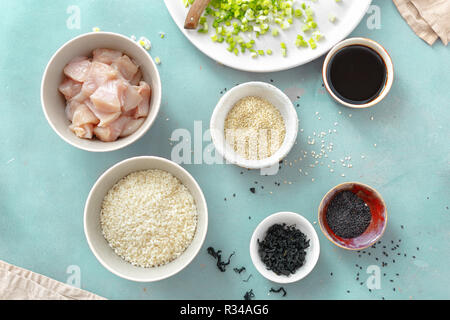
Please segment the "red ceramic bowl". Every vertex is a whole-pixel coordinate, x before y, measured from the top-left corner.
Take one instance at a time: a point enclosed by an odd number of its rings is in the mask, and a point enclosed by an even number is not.
[[[319,205],[318,214],[318,219],[320,227],[325,236],[334,244],[342,248],[352,250],[359,250],[364,249],[374,244],[380,239],[384,232],[387,224],[387,211],[385,203],[380,194],[374,189],[364,184],[356,182],[346,182],[331,189],[324,197]],[[369,206],[372,216],[371,222],[365,232],[356,238],[342,238],[334,234],[327,223],[326,216],[327,209],[330,202],[338,192],[350,190],[364,201]]]

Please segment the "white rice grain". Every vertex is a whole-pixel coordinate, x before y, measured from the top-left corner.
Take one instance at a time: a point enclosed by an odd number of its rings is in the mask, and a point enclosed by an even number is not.
[[[117,254],[131,264],[142,267],[153,267],[165,265],[180,256],[192,242],[195,234],[197,223],[197,210],[194,198],[181,181],[168,172],[160,170],[146,170],[132,173],[121,179],[109,190],[102,203],[101,216],[101,226],[104,237]]]

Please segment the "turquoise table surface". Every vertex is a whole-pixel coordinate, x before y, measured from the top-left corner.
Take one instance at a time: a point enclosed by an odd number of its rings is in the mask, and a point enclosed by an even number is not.
[[[371,38],[379,42],[389,51],[395,66],[395,81],[389,96],[377,106],[364,110],[354,110],[336,104],[324,90],[321,77],[322,58],[292,70],[268,74],[255,74],[237,71],[220,65],[200,52],[184,37],[171,18],[162,1],[102,0],[96,1],[0,0],[1,17],[0,38],[1,47],[0,58],[0,259],[61,281],[70,283],[110,299],[241,299],[247,290],[252,289],[258,299],[450,299],[450,129],[450,51],[439,40],[432,48],[416,36],[401,17],[391,1],[377,0],[351,35]],[[183,128],[194,134],[194,123],[206,132],[212,111],[225,89],[250,80],[271,82],[289,95],[297,108],[301,128],[296,144],[277,175],[262,176],[259,171],[247,171],[231,165],[183,164],[202,187],[209,206],[209,231],[202,250],[188,267],[173,277],[156,283],[136,283],[119,278],[105,269],[92,254],[85,239],[83,228],[83,209],[89,190],[102,172],[120,160],[139,155],[152,155],[170,158],[172,149],[178,142],[169,141],[174,130]],[[92,31],[93,27],[126,35],[145,36],[154,44],[148,54],[162,58],[159,67],[163,89],[161,111],[154,125],[142,139],[122,150],[101,154],[85,152],[68,145],[50,128],[41,109],[40,84],[43,71],[52,54],[64,43],[75,36]],[[278,211],[293,211],[301,214],[314,224],[321,243],[320,258],[313,272],[300,282],[286,285],[287,297],[267,292],[278,287],[258,274],[251,261],[248,246],[253,230],[263,218]],[[371,185],[383,195],[388,207],[388,226],[380,244],[358,253],[340,249],[326,239],[317,222],[317,208],[324,194],[336,184],[354,180]],[[222,250],[225,255],[236,252],[226,273],[221,273],[205,250],[209,245]],[[323,144],[333,143],[333,151],[316,163],[311,154],[320,152],[321,139],[308,143],[322,131],[327,133]],[[248,269],[240,276],[231,269],[241,265]],[[379,286],[371,287],[368,283],[379,277]],[[343,167],[341,159],[353,166]],[[205,140],[202,145],[205,149],[211,142]],[[248,190],[256,187],[255,195]],[[80,21],[73,19],[78,12]],[[250,281],[243,282],[251,274]]]

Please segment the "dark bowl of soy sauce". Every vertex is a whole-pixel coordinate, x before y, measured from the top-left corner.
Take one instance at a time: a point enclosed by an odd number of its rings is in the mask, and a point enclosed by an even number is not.
[[[393,64],[386,50],[379,44],[369,39],[363,38],[352,38],[343,41],[335,46],[328,54],[325,59],[323,69],[323,78],[326,89],[335,100],[344,105],[355,108],[364,108],[372,106],[379,102],[386,96],[392,85],[393,79]]]

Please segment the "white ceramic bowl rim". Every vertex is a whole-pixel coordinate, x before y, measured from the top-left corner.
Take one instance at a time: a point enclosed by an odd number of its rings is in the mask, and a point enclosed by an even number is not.
[[[306,218],[299,214],[292,212],[278,212],[266,217],[256,228],[252,236],[250,243],[250,253],[252,261],[256,269],[266,278],[271,281],[278,283],[290,283],[298,281],[306,277],[314,268],[319,258],[320,252],[320,245],[318,236],[316,231],[310,222]],[[257,240],[264,237],[269,227],[277,223],[286,223],[288,226],[294,224],[301,232],[305,234],[310,241],[310,246],[307,250],[306,263],[293,274],[287,276],[277,275],[272,271],[267,269],[259,256]]]
[[[41,103],[44,114],[50,126],[64,141],[73,146],[82,150],[93,152],[105,152],[117,150],[125,147],[140,139],[150,128],[156,119],[161,105],[161,94],[162,87],[159,72],[157,67],[150,55],[138,44],[131,39],[123,35],[117,33],[103,32],[91,32],[82,34],[66,42],[53,54],[48,63],[42,76],[40,93],[41,97]],[[151,110],[145,121],[137,131],[128,137],[121,138],[113,142],[103,142],[96,140],[88,140],[79,138],[73,135],[77,139],[69,138],[57,126],[54,121],[54,117],[50,115],[46,103],[51,103],[46,101],[46,85],[53,63],[66,48],[71,46],[75,43],[90,37],[114,37],[126,42],[135,47],[136,51],[140,51],[145,59],[145,63],[150,70],[147,72],[152,73],[151,80],[152,97],[150,103]],[[141,62],[140,67],[145,69],[146,67]],[[127,51],[125,47],[117,50]],[[62,73],[62,69],[57,72]],[[57,87],[53,90],[58,91]]]
[[[202,191],[197,182],[188,171],[176,163],[164,158],[152,156],[139,156],[126,159],[117,163],[101,174],[94,184],[90,191],[85,204],[83,221],[85,237],[92,252],[99,262],[108,270],[119,277],[136,282],[153,282],[162,280],[172,276],[179,272],[189,265],[197,255],[201,249],[206,238],[208,226],[208,212],[206,200]],[[200,198],[201,205],[196,199],[197,205],[197,209],[199,209],[200,205],[204,206],[204,222],[203,220],[204,230],[197,242],[197,246],[187,259],[173,271],[160,276],[137,277],[125,274],[117,270],[105,261],[101,256],[97,248],[91,240],[92,235],[88,225],[88,211],[93,195],[97,190],[98,185],[116,169],[125,164],[140,160],[150,160],[159,161],[180,170],[184,176],[191,182]],[[118,259],[122,263],[132,268],[134,268],[152,271],[161,267],[149,268],[142,268],[133,266],[114,253],[113,249],[108,246],[108,248]],[[162,268],[179,260],[193,244],[192,242],[183,254]],[[197,225],[196,235],[199,233],[199,225]],[[117,177],[116,182],[122,178],[124,177]],[[99,229],[94,231],[102,233],[100,229]],[[192,187],[189,192],[193,193]],[[175,175],[180,181],[180,177]],[[130,173],[135,171],[131,170]],[[103,238],[105,242],[107,241]],[[140,169],[135,170],[139,171]]]
[[[375,41],[367,38],[359,37],[354,37],[341,41],[332,48],[327,55],[324,61],[322,71],[322,76],[324,84],[329,94],[338,102],[345,106],[358,109],[371,107],[375,105],[385,98],[392,86],[394,78],[394,68],[392,60],[385,48]],[[383,89],[376,98],[364,104],[355,104],[349,103],[341,99],[332,91],[328,82],[327,73],[329,62],[336,52],[345,47],[358,44],[366,46],[377,52],[383,60],[386,66],[387,72],[386,80]]]
[[[278,88],[268,83],[253,81],[238,85],[227,91],[220,99],[213,112],[210,123],[211,136],[216,150],[227,162],[249,169],[257,169],[268,168],[279,163],[290,151],[295,143],[298,132],[298,116],[294,106],[288,96]],[[259,96],[271,102],[280,112],[284,120],[286,131],[285,139],[279,149],[270,157],[258,160],[252,160],[246,159],[237,154],[225,139],[224,130],[224,123],[227,115],[237,101],[248,96]]]

